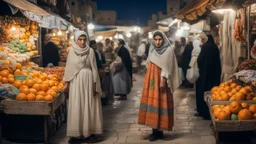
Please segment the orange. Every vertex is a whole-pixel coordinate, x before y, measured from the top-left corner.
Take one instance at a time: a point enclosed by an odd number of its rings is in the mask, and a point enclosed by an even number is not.
[[[246,95],[247,94],[249,93],[249,90],[246,88],[242,88],[238,91]]]
[[[15,78],[8,78],[8,82],[11,84],[13,84],[15,80],[13,79]]]
[[[33,88],[31,88],[30,87],[29,92],[34,94],[37,95],[37,90]]]
[[[36,95],[36,101],[44,101],[44,96],[40,95]]]
[[[50,86],[48,81],[43,81],[42,84],[49,86]]]
[[[239,85],[235,88],[239,91],[242,87],[242,86]]]
[[[42,75],[39,76],[39,77],[42,81],[46,80],[46,77]]]
[[[31,79],[27,79],[26,81],[26,85],[29,87],[32,87],[35,83],[35,81]]]
[[[14,73],[14,75],[22,75],[23,74],[20,69],[16,69]]]
[[[49,86],[51,87],[55,86],[55,82],[53,80],[49,80]]]
[[[46,85],[42,84],[41,86],[41,90],[45,92],[47,92],[49,89],[50,88]]]
[[[41,79],[37,79],[36,82],[38,84],[42,84],[43,81]]]
[[[52,101],[53,99],[54,98],[50,95],[46,95],[44,98],[45,101]]]
[[[56,92],[59,90],[57,86],[52,86],[54,87],[50,88]]]
[[[25,88],[30,88],[28,86],[24,85],[22,85],[19,89],[20,91]]]
[[[17,87],[15,88],[20,88],[22,86],[22,82],[19,80],[15,80],[15,83],[14,81],[13,86]]]
[[[29,88],[24,87],[24,88],[21,89],[20,92],[25,94],[29,94],[30,93]]]
[[[16,100],[25,101],[29,100],[28,99],[26,95],[27,94],[21,93],[16,96]]]
[[[35,95],[36,94],[30,93],[27,95],[28,101],[35,101],[36,97]]]
[[[32,88],[36,89],[36,91],[40,91],[41,89],[41,85],[39,84],[34,84]]]
[[[231,91],[231,87],[227,86],[225,86],[224,89],[225,92],[230,92]]]
[[[54,91],[50,90],[46,93],[52,96],[54,98],[58,97],[57,96],[57,93]]]
[[[6,77],[7,78],[9,74],[10,74],[8,70],[3,70],[3,72],[2,70],[0,74],[2,77]]]
[[[235,83],[233,83],[229,86],[232,88],[236,88],[237,86],[237,84]]]
[[[10,75],[9,73],[8,78],[14,78],[14,77],[11,73]]]
[[[22,70],[22,66],[21,63],[16,63],[16,69],[18,69]]]
[[[40,91],[36,94],[44,96],[47,94],[43,91]]]
[[[8,78],[7,77],[3,77],[1,81],[3,84],[9,83],[8,82]]]

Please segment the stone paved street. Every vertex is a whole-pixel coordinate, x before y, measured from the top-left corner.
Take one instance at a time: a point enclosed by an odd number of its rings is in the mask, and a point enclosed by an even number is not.
[[[136,75],[137,81],[134,82],[134,86],[132,92],[129,96],[127,101],[115,101],[113,105],[103,106],[104,118],[104,136],[105,140],[97,144],[100,144],[161,144],[215,144],[215,138],[212,130],[210,127],[210,121],[201,119],[203,118],[193,116],[195,113],[195,95],[192,89],[188,90],[184,89],[177,90],[174,94],[175,112],[175,124],[173,132],[165,132],[165,139],[154,142],[150,142],[143,139],[150,134],[152,130],[150,128],[143,126],[137,124],[137,116],[140,102],[140,98],[143,82],[143,77]],[[54,144],[67,144],[69,139],[65,134],[66,125],[63,125],[53,137],[51,143]],[[239,142],[230,142],[228,143],[220,143],[223,144],[246,144]]]

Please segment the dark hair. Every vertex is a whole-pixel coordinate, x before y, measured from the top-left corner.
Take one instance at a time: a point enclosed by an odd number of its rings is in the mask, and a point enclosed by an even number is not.
[[[124,45],[125,45],[125,41],[122,39],[118,39],[118,43]]]
[[[153,37],[160,36],[163,40],[164,38],[161,32],[158,31],[154,33]]]
[[[181,37],[180,40],[185,41],[186,41],[186,38],[185,37]]]
[[[91,40],[90,43],[90,47],[95,44],[98,43],[94,40]]]

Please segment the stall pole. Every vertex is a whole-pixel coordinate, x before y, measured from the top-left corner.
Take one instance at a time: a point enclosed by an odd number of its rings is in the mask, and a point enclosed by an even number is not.
[[[246,8],[247,14],[246,13],[247,16],[247,59],[250,59],[250,16],[251,6],[249,6]]]

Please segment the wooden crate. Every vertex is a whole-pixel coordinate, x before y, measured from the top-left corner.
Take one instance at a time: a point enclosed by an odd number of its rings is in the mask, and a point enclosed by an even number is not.
[[[1,107],[3,111],[5,114],[22,115],[50,115],[55,112],[58,107],[65,101],[65,97],[63,93],[59,93],[56,99],[55,99],[51,102],[32,101],[23,101],[9,100],[5,100],[1,101]]]

